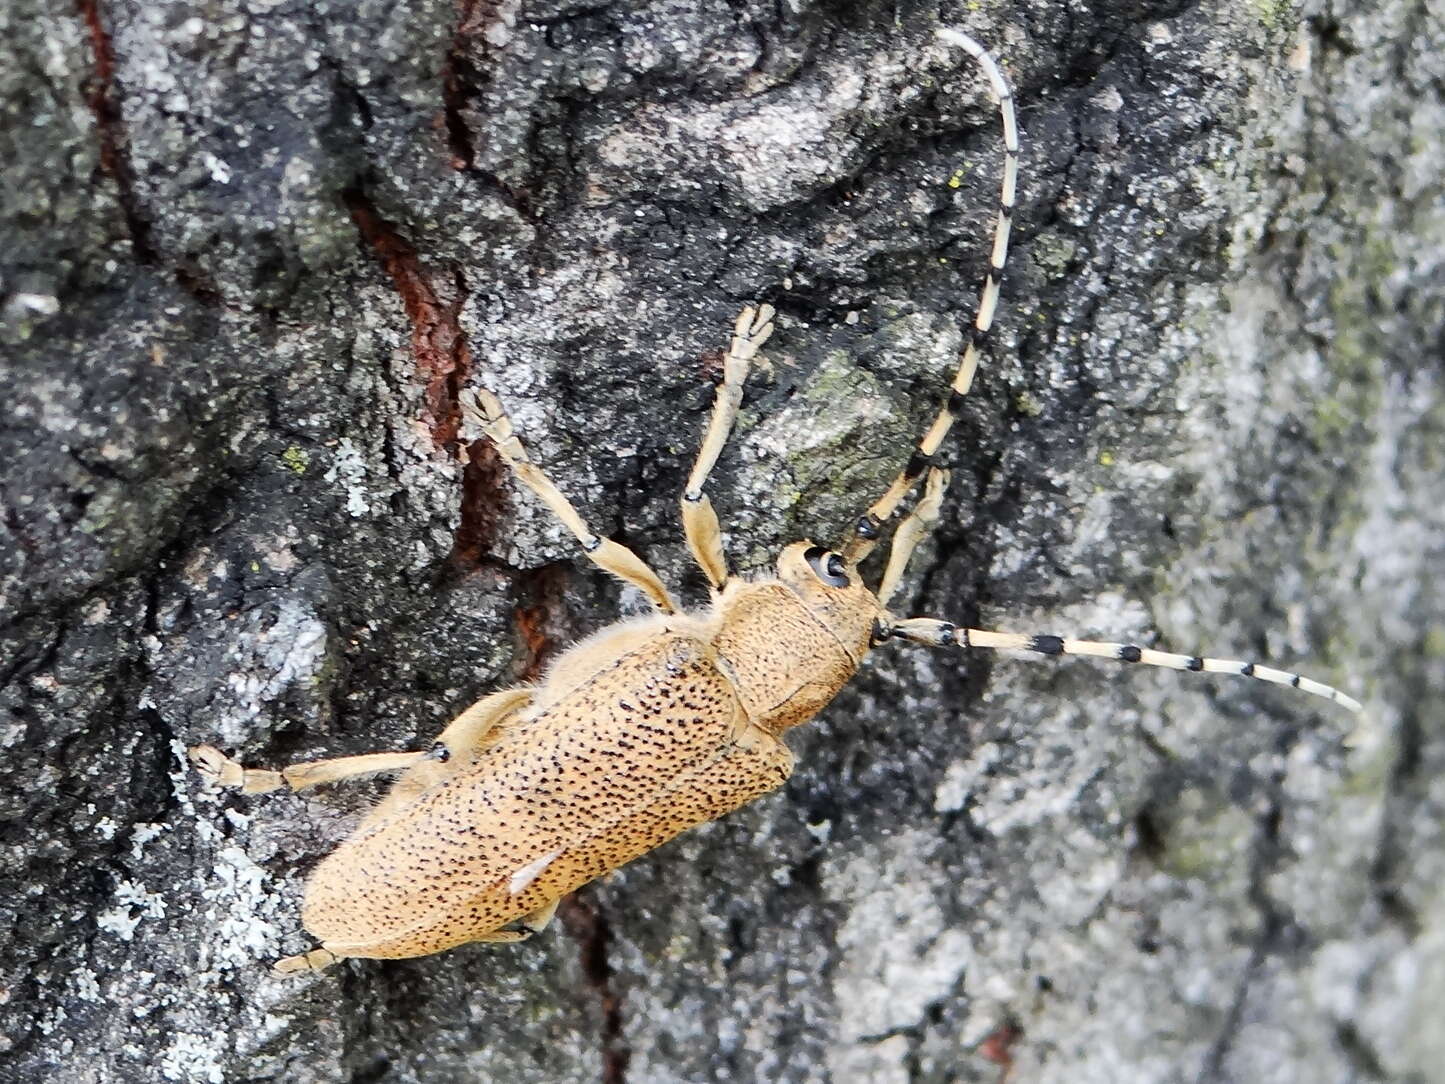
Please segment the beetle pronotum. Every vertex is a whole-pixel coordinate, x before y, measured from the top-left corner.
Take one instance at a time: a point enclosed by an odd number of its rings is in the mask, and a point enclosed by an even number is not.
[[[190,752],[200,770],[215,781],[254,793],[400,771],[388,795],[313,873],[304,891],[303,924],[322,946],[276,964],[281,972],[322,968],[343,957],[410,958],[470,942],[522,941],[548,924],[562,896],[698,824],[718,817],[784,783],[793,766],[782,732],[813,718],[853,676],[870,650],[893,638],[930,646],[1019,649],[1049,655],[1084,655],[1183,670],[1235,674],[1296,687],[1358,711],[1360,704],[1323,683],[1255,663],[1173,654],[1124,644],[970,629],[928,617],[897,618],[887,609],[919,540],[938,515],[948,475],[931,463],[970,388],[997,306],[1016,193],[1020,145],[1011,92],[994,59],[971,37],[946,29],[939,36],[968,53],[983,67],[1002,116],[1005,157],[989,271],[949,395],[903,470],[858,521],[852,536],[837,552],[802,540],[783,549],[774,575],[740,580],[727,571],[718,519],[704,488],[737,415],[750,362],[774,330],[771,306],[746,307],[737,318],[710,420],[680,503],[687,545],[710,585],[711,606],[699,612],[681,612],[658,575],[628,547],[597,535],[524,449],[498,397],[481,389],[470,412],[516,474],[576,537],[594,564],[645,593],[655,612],[610,626],[562,653],[537,685],[494,692],[457,715],[426,752],[378,753],[296,764],[278,771],[247,769],[208,745]],[[870,590],[858,571],[900,506],[922,480],[924,494],[898,525],[879,586]]]

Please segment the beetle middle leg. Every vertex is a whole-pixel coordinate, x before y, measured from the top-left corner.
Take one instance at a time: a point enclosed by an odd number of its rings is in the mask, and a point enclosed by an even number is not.
[[[188,749],[189,757],[203,776],[217,785],[241,788],[243,793],[265,793],[287,787],[298,790],[325,783],[370,776],[409,768],[425,757],[423,753],[378,753],[297,763],[278,770],[247,768],[209,744]]]
[[[718,386],[710,420],[681,501],[682,518],[687,542],[695,560],[706,576],[714,591],[720,591],[727,582],[728,574],[718,518],[703,488],[719,456],[733,425],[742,401],[744,384],[751,359],[773,331],[774,307],[764,304],[757,308],[745,307],[736,320],[729,349],[723,364],[723,382]]]
[[[579,541],[588,558],[605,571],[635,586],[647,595],[657,609],[665,613],[674,613],[678,608],[656,572],[631,549],[615,541],[595,534],[575,507],[542,470],[531,460],[499,398],[489,390],[480,388],[468,410],[478,421],[485,433],[516,474]]]
[[[395,771],[406,771],[374,814],[407,800],[455,769],[459,763],[470,762],[507,717],[531,701],[531,689],[514,689],[485,696],[455,718],[426,752],[382,752],[296,763],[278,770],[247,768],[209,744],[188,749],[189,757],[203,776],[219,786],[238,787],[244,793],[266,793],[286,787],[296,791],[322,784],[368,777]]]
[[[359,827],[364,828],[387,819],[433,785],[471,763],[499,738],[509,722],[534,700],[534,689],[516,688],[493,693],[477,701],[458,715],[438,736],[431,746],[395,783],[385,797],[367,816]]]

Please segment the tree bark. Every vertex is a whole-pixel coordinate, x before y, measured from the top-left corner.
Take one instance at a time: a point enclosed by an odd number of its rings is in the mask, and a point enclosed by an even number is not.
[[[208,790],[182,759],[185,746],[211,741],[255,765],[422,745],[480,693],[535,677],[560,647],[643,606],[590,567],[460,415],[469,388],[498,391],[532,452],[603,533],[625,540],[700,604],[675,511],[736,309],[762,297],[781,315],[712,488],[735,569],[763,572],[789,540],[836,541],[903,462],[944,392],[985,268],[1002,152],[998,115],[978,67],[935,39],[939,8],[910,2],[563,3],[534,0],[325,4],[176,0],[13,1],[0,9],[0,321],[4,401],[0,503],[0,1079],[82,1081],[886,1081],[1445,1080],[1445,841],[1442,837],[1445,663],[1441,194],[1445,25],[1429,3],[946,5],[942,18],[991,47],[1015,83],[1024,140],[1019,203],[996,335],[947,451],[951,495],[894,608],[1002,629],[1089,635],[1296,667],[1364,698],[1367,720],[1347,750],[1348,716],[1311,698],[1244,680],[884,647],[817,721],[789,736],[800,766],[782,791],[674,842],[577,894],[542,938],[277,980],[270,960],[311,947],[297,916],[303,877],[377,793],[242,797]]]

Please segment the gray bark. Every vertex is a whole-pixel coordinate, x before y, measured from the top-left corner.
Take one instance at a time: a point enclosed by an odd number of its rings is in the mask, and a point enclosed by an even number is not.
[[[942,393],[983,272],[999,162],[998,118],[976,67],[935,43],[936,6],[902,3],[245,2],[14,0],[0,8],[3,531],[0,535],[0,1080],[991,1081],[1066,1081],[1445,1080],[1445,850],[1442,406],[1443,15],[1429,1],[949,5],[942,15],[999,53],[1018,88],[1025,148],[1020,204],[997,336],[949,450],[952,495],[897,608],[1005,628],[1076,633],[1280,662],[1363,694],[1369,720],[1350,750],[1345,715],[1302,695],[1245,681],[885,647],[816,723],[790,736],[800,767],[784,789],[585,888],[543,938],[280,981],[264,965],[310,945],[297,920],[300,883],[375,792],[245,798],[208,792],[181,760],[185,745],[210,741],[258,764],[422,744],[478,694],[532,675],[558,647],[641,607],[593,569],[480,446],[464,471],[456,402],[480,382],[504,396],[536,456],[605,533],[624,538],[698,601],[674,506],[707,411],[709,362],[741,302],[766,296],[782,315],[713,488],[735,567],[761,571],[795,537],[834,540],[901,463]]]

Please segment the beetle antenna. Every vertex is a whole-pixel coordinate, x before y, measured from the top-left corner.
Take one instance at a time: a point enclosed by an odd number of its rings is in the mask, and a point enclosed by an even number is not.
[[[1016,193],[1019,157],[1019,141],[1012,91],[994,58],[973,38],[947,27],[937,31],[938,38],[965,51],[982,66],[998,103],[1002,120],[1005,153],[997,218],[988,269],[973,322],[948,397],[907,464],[885,492],[858,521],[852,537],[842,550],[848,565],[857,565],[873,550],[883,526],[925,472],[957,416],[977,370],[980,348],[986,341],[994,319],[1007,252]]]
[[[913,618],[882,625],[874,637],[878,640],[896,637],[927,646],[1021,650],[1047,656],[1073,655],[1094,657],[1184,671],[1230,674],[1292,687],[1330,700],[1356,713],[1364,711],[1360,702],[1333,687],[1298,674],[1250,662],[1168,653],[1129,644],[1081,640],[1051,635],[1026,635],[966,628],[936,619]]]

